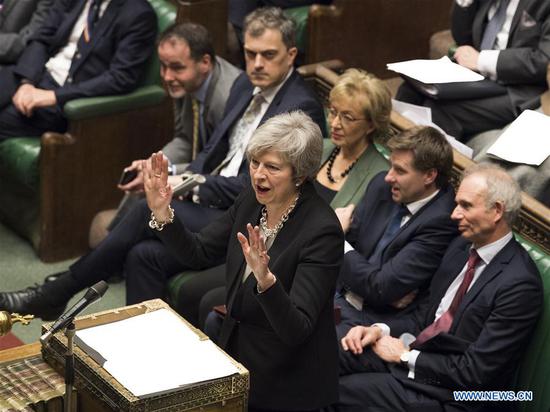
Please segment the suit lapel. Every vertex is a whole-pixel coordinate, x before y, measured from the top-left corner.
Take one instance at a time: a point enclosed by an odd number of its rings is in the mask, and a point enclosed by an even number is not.
[[[70,35],[76,22],[83,10],[87,0],[73,0],[74,6],[70,10],[66,12],[60,29],[56,32],[55,41],[56,47],[61,47],[65,45],[68,41]]]
[[[479,10],[475,17],[473,25],[473,42],[475,47],[479,48],[484,31],[487,24],[489,10],[492,4],[492,1],[485,1],[480,3]]]
[[[260,126],[268,119],[279,113],[277,109],[287,92],[287,89],[294,83],[296,78],[298,75],[295,69],[293,72],[274,97],[260,122]]]
[[[372,221],[371,219],[372,215],[377,216],[372,225],[368,225],[362,224],[356,242],[359,247],[360,252],[366,256],[370,256],[374,251],[388,224],[388,220],[392,214],[396,205],[390,198],[385,198],[378,201],[375,208],[366,208],[365,215],[360,218],[362,222]]]
[[[514,253],[514,249],[513,245],[516,241],[512,240],[498,253],[482,272],[479,277],[464,297],[453,319],[453,326],[457,325],[460,321],[460,319],[465,309],[476,297],[491,280],[500,273],[513,257]]]
[[[517,30],[522,17],[527,7],[532,3],[528,0],[523,0],[525,1],[519,1],[516,11],[513,17],[512,22],[509,33],[507,47],[511,46],[510,45],[510,42],[516,30]]]
[[[228,267],[227,273],[234,274],[232,278],[228,279],[228,284],[226,285],[227,293],[226,303],[228,308],[231,308],[242,282],[242,276],[246,266],[246,262],[243,254],[240,250],[240,246],[237,241],[238,254],[239,258],[231,261],[231,267]],[[256,216],[255,221],[250,221],[254,225],[258,223],[262,206],[259,204],[255,204],[252,208],[250,213],[243,214],[243,216]],[[239,222],[240,227],[239,231],[244,234],[246,234],[246,224],[251,220],[246,217],[245,221]]]
[[[214,93],[217,87],[217,85],[220,75],[220,65],[218,61],[214,58],[212,76],[207,90],[204,103],[203,114],[203,122],[205,126],[207,130],[209,112]],[[202,136],[201,134],[202,147],[205,147],[207,143],[206,138],[208,136]]]
[[[112,22],[118,14],[120,6],[123,4],[124,0],[111,0],[103,14],[95,26],[95,29],[91,37],[90,43],[85,47],[81,48],[79,51],[81,54],[81,58],[73,61],[70,72],[73,73],[85,62],[91,51],[99,42],[99,41],[103,36],[108,28],[112,27]]]
[[[413,215],[410,218],[403,226],[401,226],[395,237],[389,243],[384,250],[383,253],[388,250],[392,243],[398,240],[402,236],[406,233],[409,228],[415,221],[421,217],[422,213],[442,196],[450,189],[441,189],[438,194],[431,199],[428,203],[423,206]]]

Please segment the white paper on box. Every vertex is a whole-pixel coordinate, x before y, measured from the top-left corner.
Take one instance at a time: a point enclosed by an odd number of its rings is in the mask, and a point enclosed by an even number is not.
[[[426,84],[452,83],[457,82],[463,82],[480,81],[484,79],[482,75],[458,64],[454,63],[446,56],[434,60],[424,59],[419,59],[400,62],[387,64],[388,69],[405,75]]]
[[[119,321],[76,331],[77,338],[105,359],[104,368],[121,384],[137,397],[145,397],[173,390],[179,387],[232,375],[240,372],[226,355],[209,340],[203,340],[182,322],[178,316],[165,308]]]

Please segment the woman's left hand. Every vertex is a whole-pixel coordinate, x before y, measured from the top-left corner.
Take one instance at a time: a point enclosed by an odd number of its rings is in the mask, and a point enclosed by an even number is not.
[[[265,291],[275,283],[276,279],[274,275],[269,270],[268,265],[269,259],[270,259],[266,249],[265,241],[260,234],[260,230],[258,226],[254,227],[250,224],[247,224],[248,236],[248,240],[240,231],[237,236],[242,248],[245,259],[249,267],[251,268],[256,279],[260,290]]]

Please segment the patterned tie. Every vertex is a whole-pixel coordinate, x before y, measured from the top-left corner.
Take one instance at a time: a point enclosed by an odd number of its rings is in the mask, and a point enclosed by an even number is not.
[[[235,126],[234,130],[229,139],[229,150],[227,155],[223,162],[215,169],[220,170],[232,162],[238,161],[238,159],[234,159],[236,154],[242,146],[248,143],[245,139],[249,132],[251,125],[260,113],[262,104],[266,99],[259,93],[253,97],[246,110]]]
[[[83,33],[84,42],[88,43],[90,41],[93,31],[95,25],[99,19],[101,4],[103,0],[92,0],[89,8],[85,27]]]
[[[413,348],[417,347],[438,334],[449,331],[455,314],[473,279],[475,272],[476,266],[480,263],[481,259],[475,249],[471,249],[467,264],[467,268],[462,282],[457,291],[447,311],[443,313],[440,317],[427,327],[418,335],[416,339],[409,347]]]
[[[403,217],[411,213],[404,204],[400,204],[396,205],[395,209],[387,225],[385,230],[374,251],[368,259],[369,263],[377,263],[380,259],[384,250],[389,243],[394,239],[398,232],[400,228]]]
[[[195,160],[199,150],[199,130],[200,118],[199,120],[200,113],[199,104],[197,99],[193,98],[192,102],[193,122],[193,131],[192,156],[192,160]]]
[[[506,11],[510,0],[500,0],[500,2],[493,17],[488,22],[483,35],[480,47],[480,50],[492,50],[494,46],[497,36],[501,29],[506,19]]]

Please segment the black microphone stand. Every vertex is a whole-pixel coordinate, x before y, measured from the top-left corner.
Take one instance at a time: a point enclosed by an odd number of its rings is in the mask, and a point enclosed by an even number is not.
[[[65,356],[65,384],[64,407],[64,412],[73,412],[72,406],[73,402],[74,380],[75,371],[74,366],[73,338],[74,338],[76,329],[73,321],[71,320],[67,326],[65,330],[65,335],[67,339],[67,350]],[[76,404],[74,409],[76,412]]]

